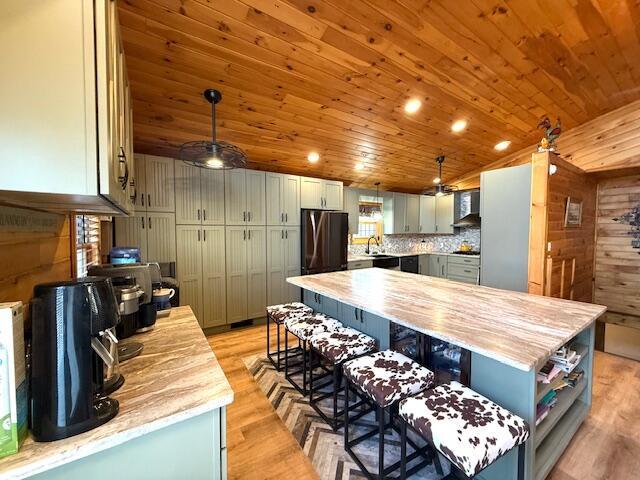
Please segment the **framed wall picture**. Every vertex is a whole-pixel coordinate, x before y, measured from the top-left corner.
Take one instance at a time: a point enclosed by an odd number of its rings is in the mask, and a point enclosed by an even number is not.
[[[567,197],[566,205],[565,220],[565,227],[576,227],[581,225],[582,215],[582,207],[583,203],[582,200],[574,199],[576,198]]]

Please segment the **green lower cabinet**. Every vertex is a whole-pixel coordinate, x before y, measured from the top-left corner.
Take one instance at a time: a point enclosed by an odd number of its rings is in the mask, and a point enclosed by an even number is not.
[[[28,478],[35,480],[111,480],[115,478],[145,480],[171,480],[181,478],[204,480],[226,480],[226,440],[222,438],[225,433],[223,422],[226,418],[224,407],[174,424],[130,440],[118,445],[36,475]]]

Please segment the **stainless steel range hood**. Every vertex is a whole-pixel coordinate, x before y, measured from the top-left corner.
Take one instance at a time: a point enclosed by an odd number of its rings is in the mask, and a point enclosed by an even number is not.
[[[478,213],[470,213],[463,217],[457,222],[453,224],[453,227],[466,228],[480,228],[481,224],[481,220]]]
[[[454,222],[451,226],[458,228],[480,228],[481,224],[481,219],[479,213],[480,194],[478,190],[469,190],[467,191],[463,191],[455,192],[454,203]]]

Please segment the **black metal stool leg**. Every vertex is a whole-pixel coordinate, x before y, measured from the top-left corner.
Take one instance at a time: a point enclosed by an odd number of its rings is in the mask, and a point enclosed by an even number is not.
[[[405,422],[401,419],[401,459],[400,480],[406,480],[407,446],[407,427]]]
[[[308,391],[307,388],[307,355],[308,357],[307,350],[307,341],[305,340],[302,342],[303,346],[302,357],[303,367],[302,373],[303,377],[303,396],[306,396]]]
[[[314,353],[313,348],[309,348],[309,362],[310,366],[309,371],[309,400],[310,404],[313,400],[314,386],[313,372],[314,358]]]
[[[285,327],[284,331],[285,343],[285,378],[288,378],[289,356],[286,352],[288,352],[288,331]]]
[[[379,474],[378,476],[379,480],[384,480],[384,449],[385,427],[385,412],[383,407],[378,406],[378,416],[379,420],[378,424],[379,428],[379,458],[378,460],[379,464],[378,466]]]
[[[280,335],[280,331],[281,325],[278,323],[276,323],[276,327],[277,349],[277,363],[276,370],[279,372],[281,369],[281,350]],[[285,352],[285,356],[287,354],[286,350]]]
[[[343,420],[344,426],[344,446],[348,445],[349,441],[348,420],[349,422],[349,400],[350,390],[349,381],[346,377],[343,383],[345,383],[344,390],[345,397],[344,414]]]
[[[524,469],[525,457],[525,445],[524,443],[519,445],[518,450],[518,468],[517,479],[520,480],[524,480],[524,473],[525,467]]]

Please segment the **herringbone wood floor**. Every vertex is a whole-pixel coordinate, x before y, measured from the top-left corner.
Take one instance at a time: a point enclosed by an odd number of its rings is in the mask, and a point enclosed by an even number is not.
[[[245,366],[242,359],[264,351],[266,339],[264,325],[235,330],[210,336],[209,342],[220,362],[235,393],[235,402],[229,406],[227,419],[228,469],[230,480],[278,479],[318,479],[311,464],[293,437],[281,421]],[[593,407],[587,420],[580,429],[552,473],[547,480],[636,480],[640,468],[640,363],[614,356],[597,352],[596,357]]]

